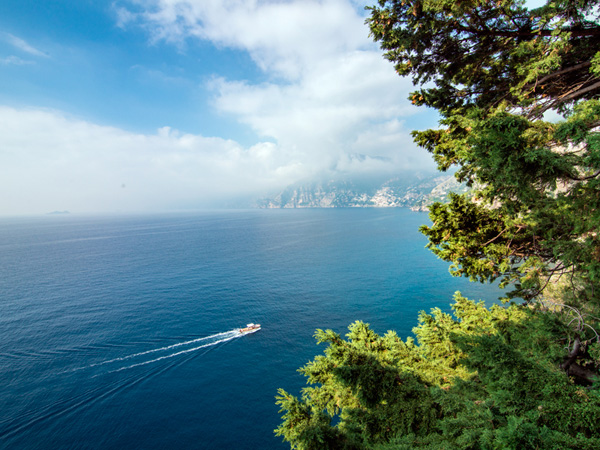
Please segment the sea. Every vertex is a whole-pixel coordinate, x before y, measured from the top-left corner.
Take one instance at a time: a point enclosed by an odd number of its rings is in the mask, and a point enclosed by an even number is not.
[[[282,422],[275,400],[278,387],[298,396],[307,381],[297,370],[325,349],[314,341],[315,329],[331,329],[343,335],[355,320],[367,322],[379,335],[393,329],[403,338],[411,335],[420,311],[438,307],[449,312],[453,293],[460,290],[465,296],[493,303],[502,294],[498,288],[450,276],[447,263],[437,259],[425,246],[428,241],[418,231],[419,225],[430,223],[428,215],[399,208],[218,211],[138,216],[52,216],[0,219],[0,449],[285,449],[290,447],[272,432]],[[248,323],[261,323],[262,330],[244,336],[237,330]]]

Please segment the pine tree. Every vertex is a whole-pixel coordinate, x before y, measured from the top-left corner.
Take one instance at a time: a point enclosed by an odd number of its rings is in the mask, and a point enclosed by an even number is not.
[[[600,305],[600,238],[597,232],[600,227],[600,34],[598,0],[568,0],[550,1],[542,8],[529,10],[516,0],[468,0],[459,2],[440,0],[381,0],[378,7],[373,7],[368,21],[372,34],[400,75],[411,76],[415,84],[425,86],[410,95],[413,103],[434,108],[441,114],[440,128],[413,132],[415,141],[432,153],[441,170],[458,167],[457,178],[476,188],[469,195],[454,196],[447,205],[438,204],[431,209],[434,226],[421,228],[430,240],[430,248],[441,258],[453,263],[452,274],[482,281],[501,280],[502,285],[513,285],[512,297],[531,299],[541,294],[550,276],[576,276],[580,282],[577,295],[583,303]],[[550,115],[561,121],[544,120]]]
[[[301,369],[310,384],[299,399],[280,389],[278,399],[284,421],[275,432],[297,449],[600,449],[600,333],[600,235],[600,0],[557,0],[532,11],[516,0],[380,0],[368,20],[372,35],[401,76],[410,76],[420,88],[409,96],[414,104],[435,108],[441,116],[440,128],[412,132],[416,143],[431,152],[441,171],[456,167],[456,177],[473,188],[468,194],[452,196],[448,204],[436,204],[430,209],[433,225],[420,228],[429,239],[429,249],[451,264],[451,274],[482,282],[498,281],[513,288],[510,297],[524,299],[526,304],[487,307],[456,295],[452,316],[436,308],[429,314],[422,313],[412,339],[401,340],[393,331],[381,337],[360,321],[351,325],[345,339],[331,331],[316,331],[317,342],[328,344],[325,352]]]
[[[392,331],[380,337],[361,321],[352,324],[345,339],[330,330],[316,332],[317,342],[329,344],[323,355],[317,357],[300,370],[312,386],[304,389],[299,399],[280,389],[278,399],[284,421],[276,431],[296,449],[417,449],[491,448],[514,449],[595,449],[600,445],[600,390],[586,389],[574,383],[559,367],[564,355],[563,344],[555,338],[569,332],[561,318],[550,311],[538,311],[514,304],[506,308],[498,306],[487,308],[483,304],[470,301],[456,294],[452,316],[436,308],[429,314],[421,313],[419,326],[413,330],[417,339],[400,340]]]

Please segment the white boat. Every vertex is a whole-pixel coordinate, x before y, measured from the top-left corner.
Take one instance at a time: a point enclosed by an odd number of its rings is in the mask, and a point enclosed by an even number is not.
[[[253,333],[261,329],[261,328],[260,324],[249,323],[244,327],[239,329],[240,333],[246,334],[251,333]]]

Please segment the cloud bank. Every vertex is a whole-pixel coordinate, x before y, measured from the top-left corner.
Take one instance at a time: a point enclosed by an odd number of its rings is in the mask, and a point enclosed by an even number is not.
[[[360,4],[349,0],[260,1],[256,0],[120,0],[115,3],[116,24],[127,33],[144,32],[150,45],[164,46],[193,59],[200,43],[249,55],[262,76],[230,78],[227,73],[216,72],[205,78],[214,114],[231,118],[251,130],[256,138],[250,145],[243,145],[225,136],[213,137],[178,132],[168,123],[154,134],[135,133],[122,128],[100,125],[53,110],[0,107],[0,188],[8,194],[0,205],[0,214],[22,214],[64,210],[75,212],[137,212],[188,209],[229,205],[237,198],[264,195],[312,176],[347,176],[394,173],[408,170],[433,169],[433,164],[426,152],[415,147],[409,134],[416,111],[406,99],[412,87],[409,80],[399,78],[369,38]],[[18,37],[5,35],[12,45],[33,56],[46,56]]]
[[[389,171],[429,166],[429,157],[416,155],[401,120],[418,113],[406,99],[412,87],[410,80],[399,78],[368,35],[362,3],[344,0],[259,1],[255,0],[141,0],[122,3],[119,9],[122,28],[142,26],[156,42],[164,41],[182,47],[197,40],[210,42],[214,45],[247,52],[266,76],[266,81],[232,80],[217,74],[211,84],[214,95],[214,106],[218,112],[228,114],[250,127],[258,136],[273,140],[290,154],[296,152],[308,158],[320,159],[320,168],[331,168],[349,155],[359,154],[367,159],[390,160]],[[135,8],[126,8],[133,3]]]
[[[273,167],[273,144],[264,142],[245,149],[231,140],[182,134],[165,127],[153,135],[137,134],[111,127],[101,126],[67,117],[55,111],[27,110],[0,107],[0,190],[5,193],[0,206],[0,213],[23,214],[61,210],[86,213],[103,212],[136,212],[186,209],[210,206],[249,190],[256,192],[280,183],[294,167]]]
[[[80,213],[124,213],[169,211],[235,205],[236,200],[257,197],[281,188],[296,180],[301,180],[323,172],[322,161],[291,147],[287,148],[272,142],[263,141],[246,148],[231,140],[187,134],[165,127],[152,134],[139,134],[112,127],[98,125],[66,116],[57,111],[0,107],[0,190],[4,193],[0,208],[0,214],[18,215],[63,210]],[[358,158],[350,154],[340,154],[336,161],[331,157],[335,172],[356,173],[385,171],[391,161],[368,157]],[[399,124],[386,125],[386,135],[400,138],[403,132]]]

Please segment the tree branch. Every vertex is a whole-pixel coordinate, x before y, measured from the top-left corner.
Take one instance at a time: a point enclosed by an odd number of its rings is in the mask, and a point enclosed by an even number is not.
[[[591,62],[587,62],[581,63],[574,66],[568,67],[553,73],[549,74],[538,80],[537,79],[535,85],[541,84],[550,79],[570,72],[578,70],[582,68],[591,66]]]
[[[555,30],[544,29],[531,31],[513,31],[489,30],[482,30],[464,26],[458,26],[457,28],[461,31],[479,36],[516,37],[532,37],[543,36],[545,37],[552,36]],[[570,33],[573,37],[600,36],[600,28],[597,27],[592,29],[569,29],[567,28],[560,31]]]
[[[600,171],[599,171],[594,174],[586,177],[576,177],[569,175],[568,178],[575,181],[584,181],[592,179],[597,177],[600,175]]]
[[[555,101],[542,108],[539,110],[535,111],[535,115],[541,115],[549,109],[557,106],[568,101],[578,97],[586,93],[595,89],[600,89],[600,81],[595,83],[584,88],[577,88],[573,89],[566,95],[561,96]],[[581,86],[586,83],[582,83]]]
[[[564,103],[564,102],[580,96],[586,93],[595,89],[600,88],[600,81],[597,82],[584,88],[582,88],[578,89],[571,93],[560,98],[559,97],[560,103]]]
[[[497,239],[498,238],[506,231],[508,230],[508,227],[503,230],[496,236],[483,244],[481,245],[484,247],[486,246]]]

